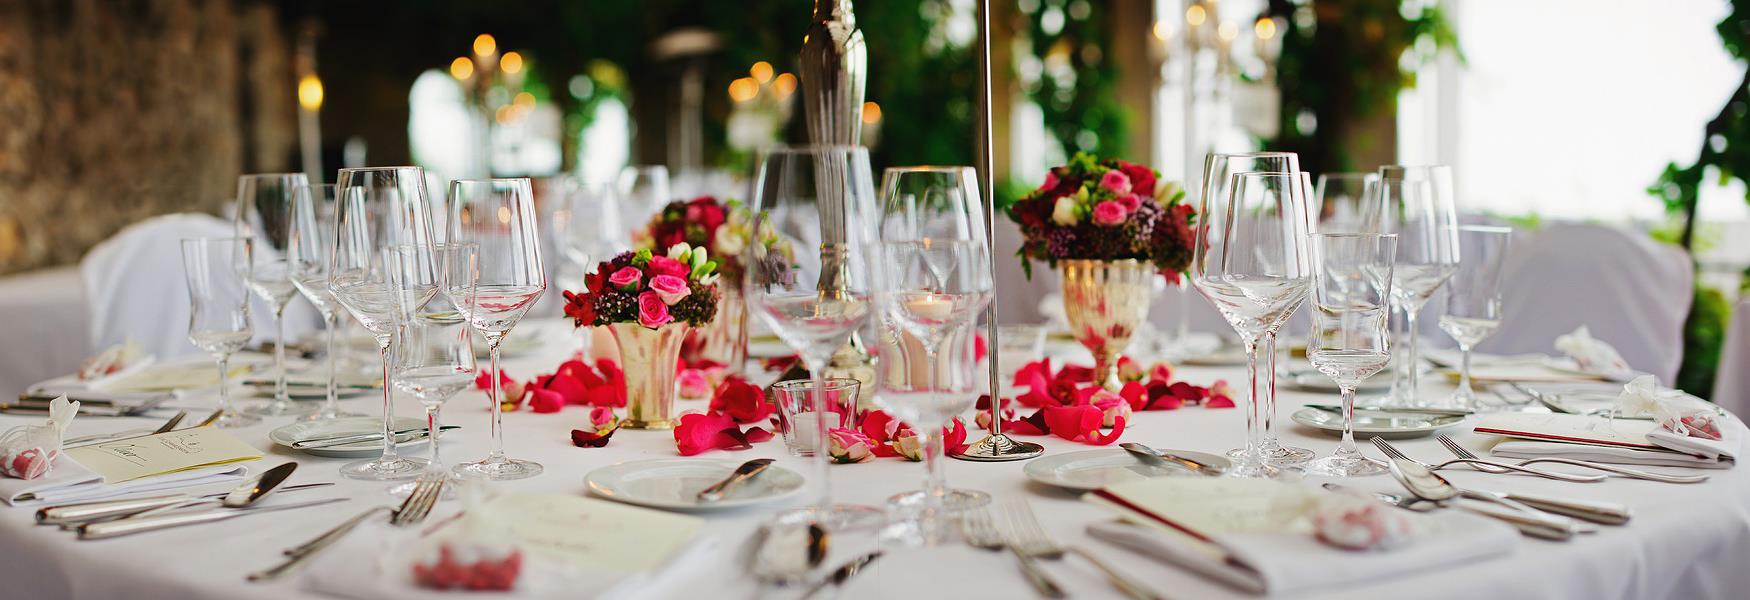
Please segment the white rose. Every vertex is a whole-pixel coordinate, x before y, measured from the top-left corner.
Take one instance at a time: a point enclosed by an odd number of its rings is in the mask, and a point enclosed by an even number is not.
[[[718,255],[731,257],[738,256],[741,252],[745,244],[742,236],[734,233],[726,232],[719,232],[715,244],[714,252]]]
[[[1075,226],[1079,221],[1079,216],[1076,203],[1074,199],[1066,196],[1058,198],[1054,206],[1052,217],[1052,221],[1063,226]]]
[[[1182,187],[1178,182],[1172,181],[1166,181],[1157,186],[1156,195],[1156,201],[1163,207],[1167,206],[1182,193]]]

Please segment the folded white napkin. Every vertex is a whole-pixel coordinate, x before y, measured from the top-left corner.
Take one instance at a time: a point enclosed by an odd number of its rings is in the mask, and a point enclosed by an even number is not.
[[[1406,546],[1391,551],[1352,551],[1329,546],[1306,534],[1210,534],[1225,553],[1214,555],[1183,536],[1121,522],[1099,522],[1087,526],[1090,535],[1150,557],[1193,571],[1248,592],[1263,594],[1291,594],[1361,582],[1370,582],[1403,576],[1508,553],[1517,545],[1519,535],[1514,529],[1498,521],[1459,511],[1443,511],[1431,514],[1414,514],[1416,531]]]
[[[411,575],[412,563],[419,557],[422,527],[397,528],[379,518],[367,523],[310,561],[300,578],[301,589],[329,596],[362,600],[414,600],[431,598],[435,591],[415,586]],[[519,582],[512,592],[471,592],[452,590],[441,593],[446,597],[495,597],[593,599],[660,597],[660,591],[693,585],[692,579],[708,569],[701,568],[720,555],[718,537],[700,536],[661,566],[641,572],[573,568],[525,550]]]
[[[1640,374],[1633,370],[1610,344],[1592,337],[1587,327],[1583,325],[1571,333],[1557,337],[1554,344],[1556,348],[1573,360],[1580,370],[1607,378],[1613,381],[1626,382]]]
[[[162,491],[240,481],[249,473],[247,467],[234,464],[195,469],[142,478],[114,484],[103,484],[101,477],[66,456],[57,457],[54,468],[45,476],[31,480],[0,478],[0,500],[11,506],[27,506],[96,500],[135,493]]]
[[[1735,465],[1736,456],[1742,455],[1746,439],[1750,439],[1750,429],[1736,416],[1728,414],[1719,419],[1722,440],[1714,440],[1680,435],[1662,428],[1655,428],[1646,434],[1648,442],[1671,451],[1650,450],[1613,446],[1514,439],[1507,439],[1495,445],[1491,451],[1492,455],[1510,458],[1558,457],[1618,464],[1688,467],[1697,468],[1730,468]]]

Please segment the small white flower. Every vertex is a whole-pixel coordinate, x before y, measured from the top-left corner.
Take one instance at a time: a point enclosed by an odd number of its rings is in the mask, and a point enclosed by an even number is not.
[[[719,233],[715,242],[715,246],[714,251],[721,256],[735,256],[739,255],[745,246],[743,237],[735,233],[723,231]]]
[[[1052,221],[1063,226],[1074,226],[1079,222],[1080,216],[1077,211],[1077,205],[1074,199],[1066,196],[1058,198],[1054,206],[1052,217]]]
[[[1167,206],[1182,193],[1183,189],[1179,183],[1174,181],[1166,181],[1157,186],[1155,198],[1158,203],[1163,207]]]
[[[667,252],[667,257],[687,263],[685,256],[692,250],[689,244],[685,242],[681,242],[670,247]]]

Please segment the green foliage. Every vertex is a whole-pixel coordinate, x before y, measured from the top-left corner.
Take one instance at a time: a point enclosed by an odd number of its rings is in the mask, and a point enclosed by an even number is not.
[[[1724,185],[1734,178],[1750,183],[1750,128],[1750,70],[1716,116],[1705,125],[1702,143],[1697,160],[1687,167],[1681,167],[1675,162],[1668,164],[1658,180],[1646,191],[1663,202],[1668,212],[1683,217],[1683,227],[1678,241],[1686,247],[1692,247],[1696,228],[1695,215],[1701,186],[1709,168],[1717,171],[1716,185]],[[1726,49],[1741,61],[1750,60],[1750,0],[1731,0],[1732,12],[1715,27]]]
[[[1108,2],[1086,2],[1086,12],[1066,9],[1061,1],[1032,3],[1033,12],[1021,14],[1027,26],[1024,33],[1031,45],[1032,54],[1045,65],[1037,77],[1021,76],[1023,92],[1041,108],[1048,131],[1068,156],[1080,151],[1102,156],[1122,156],[1127,149],[1129,120],[1117,98],[1118,68],[1113,58]],[[1048,17],[1053,24],[1062,23],[1056,31],[1048,31],[1045,26]],[[1053,65],[1065,65],[1069,68],[1057,68]],[[1144,24],[1127,24],[1140,27]]]
[[[1690,312],[1684,324],[1684,352],[1682,362],[1677,376],[1676,387],[1702,398],[1711,398],[1712,390],[1732,306],[1718,289],[1698,285]]]

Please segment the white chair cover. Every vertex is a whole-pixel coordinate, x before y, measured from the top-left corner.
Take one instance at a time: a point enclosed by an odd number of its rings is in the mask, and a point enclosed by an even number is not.
[[[7,334],[13,342],[0,347],[0,397],[12,397],[24,391],[32,384],[57,375],[73,373],[91,353],[84,299],[78,270],[71,266],[0,277],[0,313],[7,316]]]
[[[1712,400],[1735,414],[1750,414],[1750,390],[1750,297],[1739,299],[1732,313],[1725,336],[1714,385]]]
[[[180,240],[201,237],[231,237],[235,232],[233,223],[208,214],[182,213],[154,217],[129,226],[88,252],[79,265],[89,317],[91,349],[103,349],[131,339],[160,360],[200,352],[188,340],[188,298],[181,258]],[[285,332],[288,340],[296,340],[321,328],[320,319],[313,307],[299,294],[286,309]],[[257,298],[251,307],[256,342],[275,339],[272,308]],[[61,373],[43,373],[44,379]]]
[[[1693,298],[1694,273],[1689,258],[1682,250],[1655,242],[1643,234],[1589,224],[1554,224],[1518,238],[1503,272],[1503,320],[1495,335],[1478,346],[1481,352],[1505,354],[1554,353],[1553,339],[1586,324],[1594,337],[1613,345],[1633,368],[1656,375],[1667,386],[1673,382],[1681,361],[1683,325]]]

